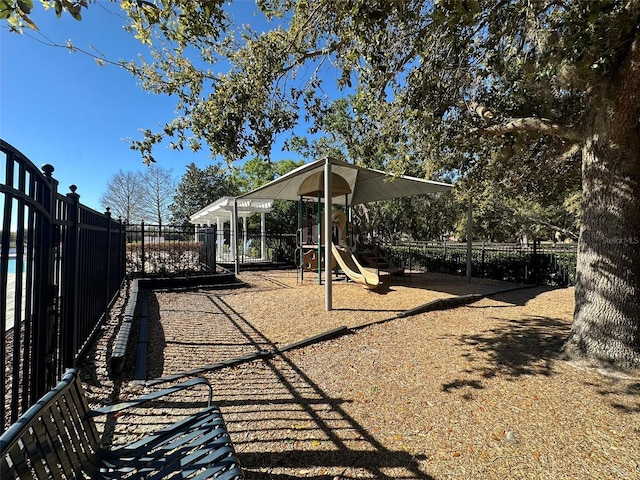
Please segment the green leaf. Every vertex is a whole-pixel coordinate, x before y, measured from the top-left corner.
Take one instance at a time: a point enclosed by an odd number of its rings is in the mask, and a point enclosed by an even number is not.
[[[13,12],[14,11],[11,5],[5,0],[0,0],[0,20],[3,20],[8,19]]]

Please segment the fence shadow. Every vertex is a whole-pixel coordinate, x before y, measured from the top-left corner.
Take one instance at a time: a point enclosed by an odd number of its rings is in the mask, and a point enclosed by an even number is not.
[[[349,478],[353,475],[387,479],[409,478],[432,479],[419,465],[425,457],[417,456],[403,449],[395,450],[385,447],[369,430],[350,415],[345,407],[351,400],[333,397],[312,379],[285,353],[273,357],[258,359],[229,368],[213,368],[205,374],[213,383],[215,400],[221,407],[241,463],[248,479],[329,478]],[[195,367],[196,355],[193,349],[199,349],[200,365],[278,348],[246,318],[227,303],[223,297],[211,293],[193,292],[180,295],[192,298],[185,301],[184,312],[176,311],[184,327],[180,331],[179,342],[167,341],[164,350],[165,370],[169,367],[168,359],[187,347],[191,352],[184,365],[190,368]],[[199,328],[194,330],[187,325],[189,311],[186,305],[194,303],[193,295],[205,296],[208,306],[195,314]]]
[[[165,355],[164,352],[167,347],[166,333],[160,320],[160,306],[155,292],[149,290],[148,297],[148,348],[154,350],[147,353],[146,377],[153,378],[161,375],[164,370]]]

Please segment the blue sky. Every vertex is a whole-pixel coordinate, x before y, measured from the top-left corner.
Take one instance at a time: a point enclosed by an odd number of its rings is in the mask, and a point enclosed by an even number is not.
[[[22,152],[37,166],[48,163],[55,167],[54,177],[60,182],[59,192],[65,194],[71,184],[77,185],[82,203],[102,212],[99,199],[109,180],[118,170],[131,171],[145,169],[139,153],[130,149],[125,138],[140,139],[139,129],[146,128],[154,130],[173,117],[174,99],[144,92],[129,73],[115,66],[99,66],[95,60],[83,54],[45,45],[35,39],[47,40],[40,35],[26,29],[24,36],[9,32],[5,23],[1,23],[0,34],[0,137]],[[58,20],[53,11],[44,11],[38,4],[30,16],[44,36],[63,46],[70,39],[76,47],[86,50],[94,48],[113,60],[135,58],[137,52],[144,52],[146,48],[122,29],[123,18],[110,12],[120,13],[118,5],[110,2],[101,2],[84,11],[80,23],[66,14]],[[200,168],[223,159],[211,159],[206,150],[196,153],[189,151],[176,152],[168,149],[159,149],[154,154],[159,166],[170,168],[177,179],[181,178],[187,164],[195,162]],[[253,0],[236,1],[233,7],[244,22],[255,22]],[[298,157],[274,148],[274,159]]]

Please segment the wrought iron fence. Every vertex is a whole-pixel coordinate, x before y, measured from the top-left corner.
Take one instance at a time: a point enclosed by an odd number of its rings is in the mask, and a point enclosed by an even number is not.
[[[533,283],[564,286],[575,284],[577,245],[544,243],[537,241],[529,244],[474,242],[472,246],[472,276],[521,283]],[[405,268],[461,275],[466,275],[467,244],[459,242],[408,242],[394,245],[384,244],[379,246],[382,253],[394,263]]]
[[[216,227],[197,227],[193,225],[156,225],[143,223],[137,224],[130,224],[126,226],[126,255],[127,273],[131,275],[176,274],[192,274],[200,272],[215,272],[217,259],[215,247],[216,237]]]
[[[91,340],[122,284],[124,277],[124,228],[107,214],[99,213],[81,204],[74,185],[66,195],[58,194],[58,181],[52,176],[54,169],[51,165],[43,165],[42,171],[14,147],[0,140],[0,148],[5,168],[0,175],[0,201],[2,205],[0,267],[0,356],[2,363],[0,382],[3,390],[0,399],[0,424],[3,428],[12,422],[58,382],[67,367],[73,366]]]
[[[238,252],[239,260],[241,265],[250,266],[256,266],[262,263],[293,265],[295,260],[296,238],[295,234],[277,234],[248,231],[245,233],[241,231],[241,241],[239,245]]]
[[[169,225],[164,226],[143,223],[126,225],[126,266],[128,275],[196,275],[200,273],[215,273],[218,266],[233,268],[235,260],[232,244],[232,232],[228,229],[217,230],[215,226],[184,225],[180,226]],[[263,233],[239,229],[237,243],[236,254],[240,268],[272,267],[276,265],[294,265],[296,244],[294,234],[283,234]]]

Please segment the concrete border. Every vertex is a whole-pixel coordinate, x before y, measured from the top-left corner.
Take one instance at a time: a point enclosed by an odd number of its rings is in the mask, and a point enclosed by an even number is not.
[[[119,376],[123,370],[130,337],[138,305],[140,304],[140,339],[136,348],[136,362],[134,379],[142,382],[146,377],[146,366],[147,330],[146,322],[148,315],[147,311],[148,303],[145,298],[139,300],[140,291],[144,289],[162,291],[177,291],[199,289],[220,289],[245,287],[246,283],[238,280],[234,274],[229,273],[184,276],[164,276],[142,277],[133,279],[129,296],[122,322],[119,328],[111,355],[108,361],[108,368],[111,376]]]
[[[537,287],[539,285],[520,285],[518,286],[510,287],[483,293],[477,293],[436,299],[427,303],[398,314],[396,318],[404,318],[429,311],[453,308],[472,303],[486,297],[517,290],[533,288]]]

